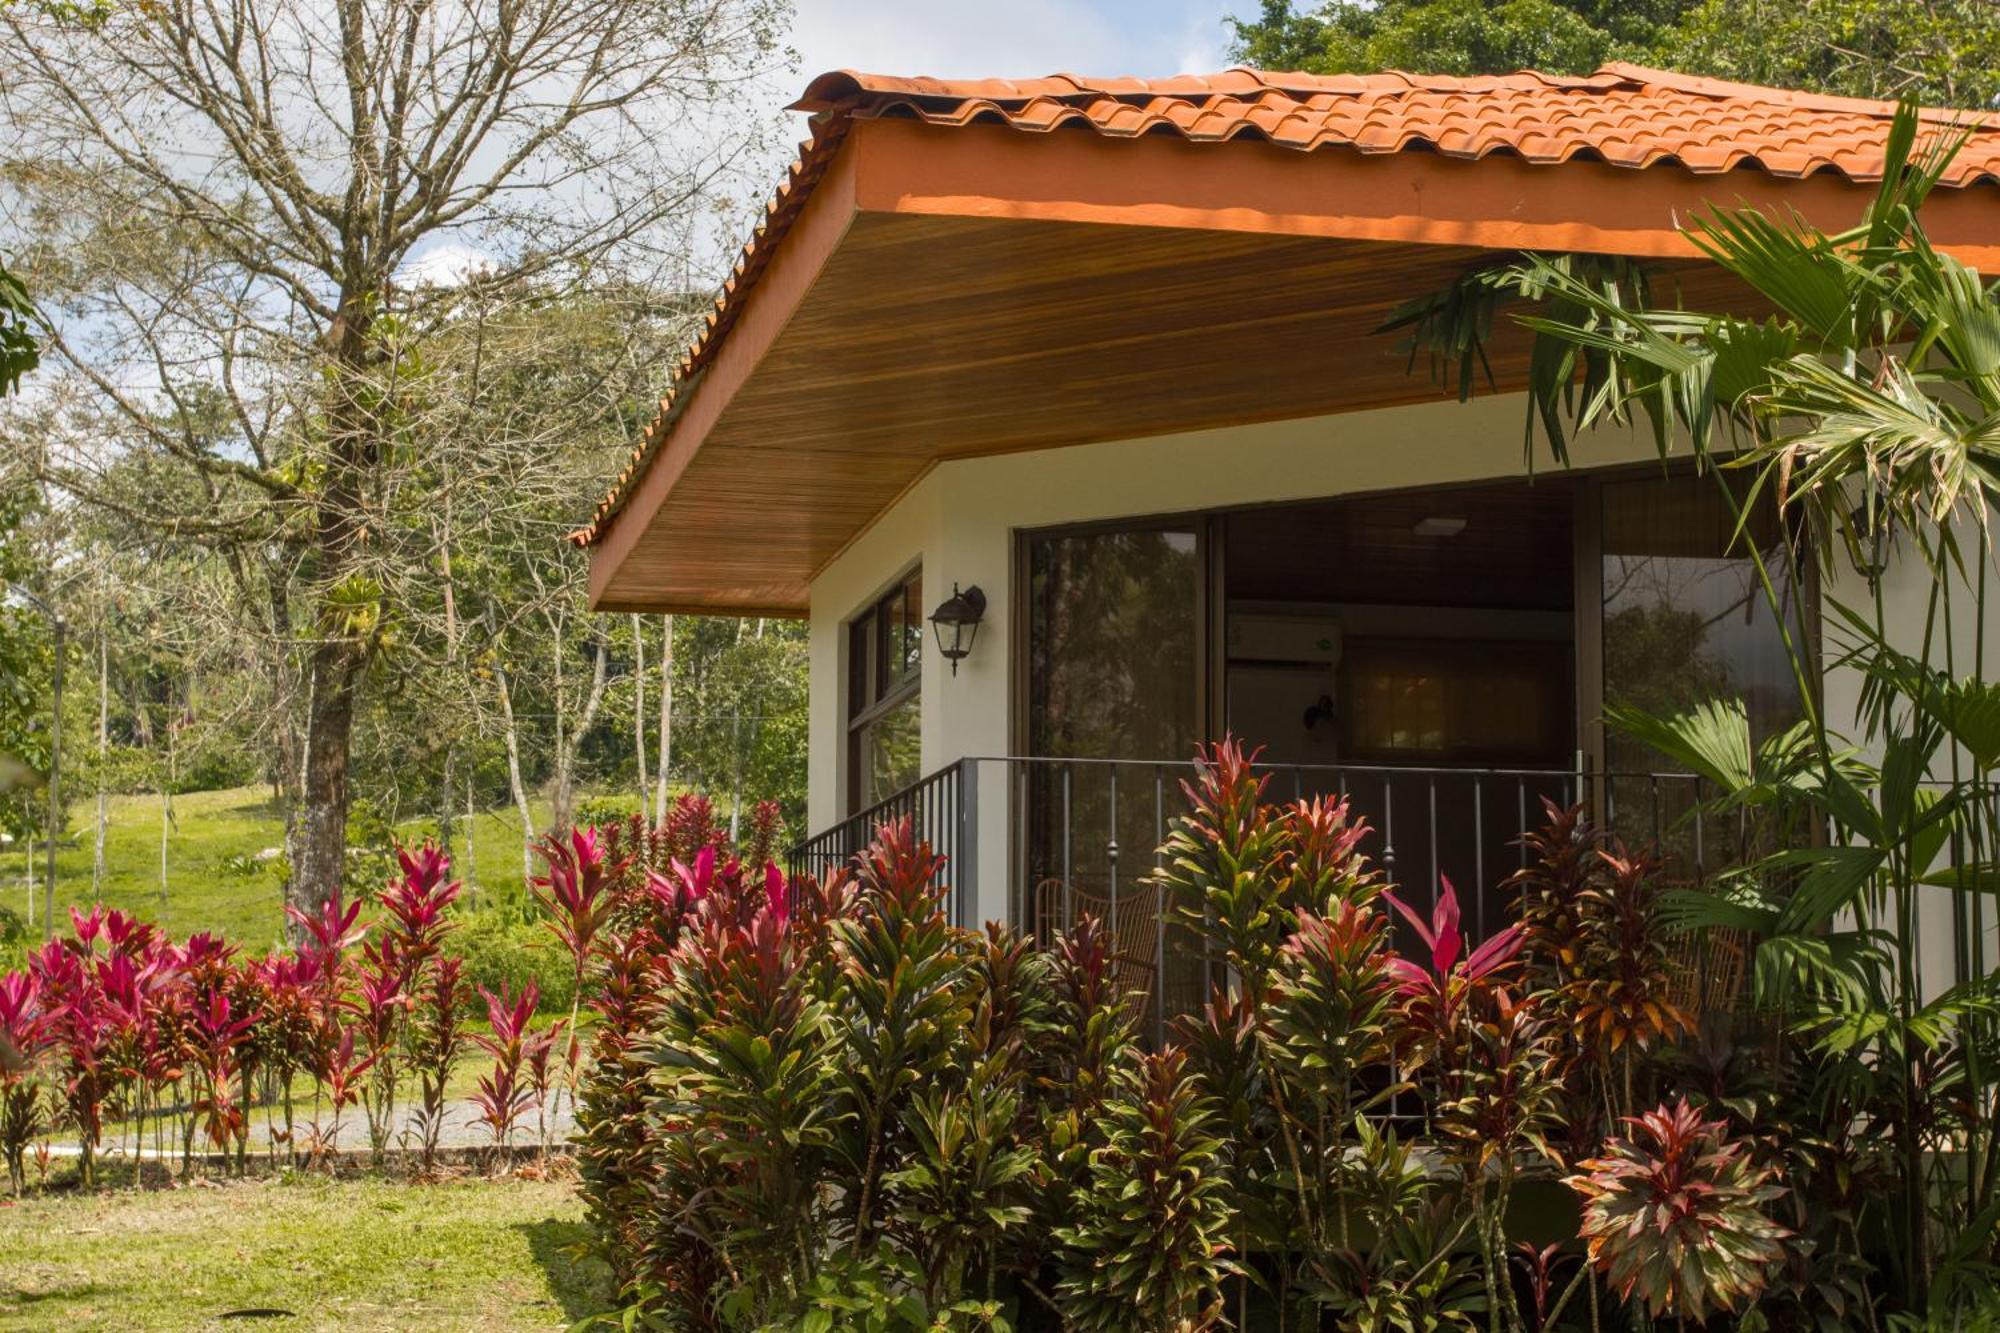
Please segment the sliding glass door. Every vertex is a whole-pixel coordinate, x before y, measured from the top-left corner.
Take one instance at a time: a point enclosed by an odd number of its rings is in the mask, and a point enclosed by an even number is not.
[[[1801,613],[1800,599],[1806,596],[1774,508],[1766,501],[1739,530],[1734,508],[1711,475],[1605,481],[1601,486],[1601,702],[1665,715],[1716,699],[1743,700],[1756,741],[1792,726],[1802,715],[1801,700],[1784,642],[1813,619]],[[1694,801],[1694,782],[1669,777],[1666,757],[1612,727],[1606,727],[1601,761],[1608,773],[1623,774],[1601,793],[1609,822],[1628,840],[1641,846],[1658,840],[1671,861],[1692,874],[1719,849],[1716,829],[1705,847],[1690,823],[1679,818]],[[1758,556],[1780,602],[1776,612],[1758,574]]]
[[[1186,759],[1201,736],[1200,697],[1202,546],[1194,523],[1154,527],[1082,531],[1030,536],[1027,546],[1029,601],[1027,745],[1034,756],[1101,759]]]
[[[1050,762],[1026,764],[1020,775],[1023,809],[1021,918],[1044,939],[1088,913],[1109,929],[1124,984],[1165,997],[1164,1013],[1180,1012],[1197,996],[1199,976],[1165,929],[1158,888],[1148,882],[1164,821],[1181,805],[1177,782],[1203,733],[1205,545],[1198,520],[1029,534],[1023,549],[1027,612],[1024,753]]]

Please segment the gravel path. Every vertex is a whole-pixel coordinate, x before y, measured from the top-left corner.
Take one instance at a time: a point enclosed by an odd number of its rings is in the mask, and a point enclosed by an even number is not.
[[[438,1146],[449,1149],[492,1146],[491,1131],[478,1122],[477,1105],[467,1098],[447,1106]],[[338,1145],[345,1152],[363,1151],[369,1146],[367,1119],[357,1106],[343,1112]],[[551,1144],[565,1143],[575,1130],[573,1110],[567,1095],[561,1095],[547,1118]],[[418,1135],[414,1108],[399,1103],[397,1110],[399,1129],[390,1139],[390,1147],[415,1146]],[[270,1126],[262,1106],[253,1111],[248,1139],[250,1151],[259,1153],[271,1143]],[[532,1109],[516,1126],[511,1142],[517,1147],[530,1147],[539,1141],[540,1121]],[[98,1158],[124,1159],[129,1144],[112,1131],[98,1148]],[[49,1144],[52,1157],[74,1157],[81,1151],[73,1139],[53,1138]],[[296,1131],[303,1134],[312,1116],[312,1105],[308,1099],[295,1105]],[[167,1143],[164,1157],[178,1161],[181,1149],[177,1143]],[[149,1126],[141,1156],[153,1158],[152,1132]],[[274,1123],[282,1134],[282,1117]],[[197,1152],[206,1146],[197,1142]]]

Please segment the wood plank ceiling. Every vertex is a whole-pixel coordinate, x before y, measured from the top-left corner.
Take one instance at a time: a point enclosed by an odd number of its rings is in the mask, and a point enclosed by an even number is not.
[[[932,465],[950,459],[1361,409],[1434,398],[1441,393],[1378,327],[1406,299],[1435,289],[1491,252],[1469,248],[1082,223],[857,212],[791,318],[726,407],[636,542],[597,593],[602,609],[670,609],[772,614],[803,613],[813,574]],[[1691,303],[1726,297],[1728,281],[1713,269],[1680,265],[1681,297]],[[1491,353],[1503,389],[1523,382],[1525,339],[1501,333]]]

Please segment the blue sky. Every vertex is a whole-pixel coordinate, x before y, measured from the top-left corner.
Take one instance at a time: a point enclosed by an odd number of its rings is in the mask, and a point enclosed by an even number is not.
[[[801,80],[829,68],[856,68],[878,73],[948,77],[1027,76],[1061,72],[1158,76],[1181,72],[1211,72],[1226,65],[1224,15],[1254,13],[1257,0],[798,0],[792,42],[800,57]]]

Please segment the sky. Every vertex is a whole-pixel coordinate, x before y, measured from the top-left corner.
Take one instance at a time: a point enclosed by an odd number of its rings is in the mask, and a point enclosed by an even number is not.
[[[952,77],[1021,77],[1066,72],[1085,74],[1159,76],[1185,72],[1211,72],[1226,67],[1224,16],[1255,13],[1257,0],[798,0],[791,44],[800,56],[801,81],[830,68],[854,68],[874,73]]]
[[[952,77],[1030,77],[1062,72],[1099,76],[1209,73],[1228,67],[1226,15],[1251,15],[1259,0],[797,0],[787,45],[797,56],[795,70],[773,74],[764,113],[785,125],[766,172],[773,187],[793,145],[808,134],[803,115],[784,116],[782,110],[817,73],[844,68],[882,74]],[[491,260],[476,248],[441,238],[420,249],[402,271],[403,281],[452,284]],[[742,229],[734,212],[718,224],[729,234],[717,237],[724,262],[733,262]],[[753,214],[765,196],[761,186],[742,208]]]

